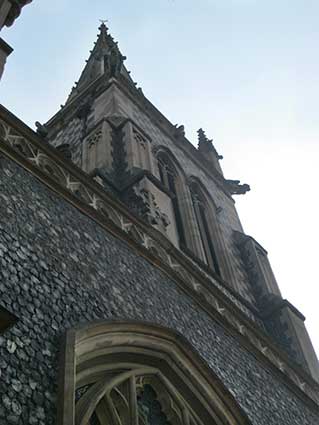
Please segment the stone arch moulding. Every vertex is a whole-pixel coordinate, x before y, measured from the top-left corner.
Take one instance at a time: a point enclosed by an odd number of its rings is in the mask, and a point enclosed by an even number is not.
[[[152,150],[155,157],[156,158],[157,158],[161,155],[163,155],[167,156],[169,160],[176,169],[176,171],[182,176],[180,177],[184,180],[185,184],[187,180],[187,176],[173,152],[170,149],[163,145],[157,145],[159,146],[155,146]]]
[[[227,248],[225,239],[220,221],[220,213],[223,209],[218,206],[212,195],[198,177],[192,175],[188,177],[187,183],[192,194],[192,185],[198,186],[197,188],[206,205],[206,210],[209,227],[208,233],[216,249],[216,255],[221,271],[220,276],[226,283],[231,284],[234,288],[238,290],[238,286],[236,280],[236,274],[230,257],[229,256],[229,249]]]
[[[87,425],[91,424],[124,425],[146,425],[151,414],[150,404],[145,404],[147,390],[155,400],[152,405],[160,406],[160,414],[170,425],[249,425],[250,422],[231,394],[183,336],[167,328],[142,322],[99,321],[67,331],[64,342],[59,393],[58,418],[58,425]]]
[[[185,246],[194,254],[202,258],[204,254],[202,249],[199,232],[195,224],[196,219],[195,216],[195,212],[192,204],[191,195],[187,182],[187,175],[174,155],[167,147],[161,145],[156,147],[153,151],[156,159],[158,160],[161,156],[167,159],[174,169],[176,174],[176,181],[175,181],[177,197],[177,202],[180,212],[181,221],[184,235],[184,240],[178,244],[182,250]]]
[[[211,205],[214,209],[215,213],[217,214],[220,208],[216,203],[215,199],[213,197],[209,192],[199,177],[192,175],[191,175],[187,177],[187,182],[188,186],[191,186],[193,184],[197,184],[200,189],[203,195]]]

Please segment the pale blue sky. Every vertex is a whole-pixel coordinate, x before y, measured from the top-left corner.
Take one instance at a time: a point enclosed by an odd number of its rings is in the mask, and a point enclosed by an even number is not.
[[[239,212],[246,232],[254,237],[267,249],[283,295],[305,314],[309,332],[319,353],[318,275],[317,271],[319,234],[317,221],[319,216],[318,188],[319,132],[318,110],[319,88],[319,4],[318,0],[128,0],[121,2],[113,0],[40,0],[28,5],[13,27],[4,31],[2,37],[16,49],[9,59],[0,88],[0,101],[32,127],[35,120],[44,122],[59,109],[59,105],[64,102],[73,84],[78,78],[95,40],[100,19],[108,19],[111,32],[127,58],[126,65],[148,98],[174,123],[185,124],[188,139],[196,143],[196,129],[203,126],[209,137],[214,137],[216,149],[225,156],[222,164],[227,177],[250,183],[252,191],[243,197],[236,197]]]

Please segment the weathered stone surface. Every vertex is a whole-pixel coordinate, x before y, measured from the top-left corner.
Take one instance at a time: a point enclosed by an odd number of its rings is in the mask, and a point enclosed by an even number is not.
[[[62,334],[68,328],[97,319],[132,319],[148,321],[172,328],[184,335],[222,380],[249,416],[253,424],[260,425],[288,424],[293,425],[318,425],[318,416],[284,385],[281,380],[258,362],[235,338],[230,336],[189,298],[177,288],[174,282],[131,250],[128,245],[114,238],[95,223],[42,185],[29,174],[10,162],[5,161],[0,172],[0,303],[20,319],[17,325],[0,337],[0,424],[54,424],[56,413],[58,355]]]

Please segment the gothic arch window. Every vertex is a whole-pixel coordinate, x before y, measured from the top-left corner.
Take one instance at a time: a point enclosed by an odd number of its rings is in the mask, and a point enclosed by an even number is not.
[[[158,163],[158,167],[160,179],[164,186],[169,190],[172,195],[172,205],[175,219],[179,242],[180,246],[186,246],[186,238],[185,231],[179,198],[180,191],[178,190],[181,183],[181,178],[180,174],[172,160],[166,152],[160,152],[157,156]]]
[[[217,240],[218,236],[214,229],[216,226],[216,217],[212,210],[215,206],[210,205],[199,183],[194,180],[190,180],[190,188],[196,219],[205,256],[205,261],[219,276],[221,273],[217,251]]]
[[[98,322],[67,332],[65,343],[63,381],[60,397],[59,425],[216,425],[243,425],[249,422],[229,392],[183,337],[167,329],[158,326],[137,322]]]

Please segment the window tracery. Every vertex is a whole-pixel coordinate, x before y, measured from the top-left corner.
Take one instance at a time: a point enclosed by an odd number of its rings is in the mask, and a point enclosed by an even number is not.
[[[149,169],[150,167],[148,142],[134,127],[133,132],[133,134],[137,149],[137,159],[139,167],[143,169]]]
[[[118,365],[116,370],[111,370],[96,382],[78,389],[76,398],[77,424],[114,425],[203,425],[195,416],[184,400],[175,396],[161,381],[161,374],[159,369],[137,365],[130,368],[126,364]],[[96,396],[98,392],[103,386],[104,395],[99,400]]]
[[[184,341],[182,336],[159,326],[136,322],[98,322],[67,332],[64,355],[64,369],[62,390],[60,394],[59,425],[186,425],[248,425],[248,421],[227,391],[208,367],[202,362],[189,344]]]
[[[88,160],[88,169],[90,170],[94,169],[97,165],[98,159],[98,144],[100,143],[102,136],[102,131],[103,130],[99,129],[88,139],[87,144],[88,154],[87,152]]]

